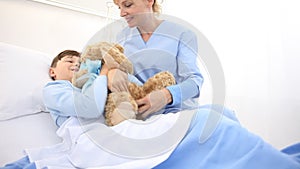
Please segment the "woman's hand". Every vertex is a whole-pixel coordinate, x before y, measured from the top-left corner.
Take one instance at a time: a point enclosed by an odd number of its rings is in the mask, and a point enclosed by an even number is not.
[[[108,72],[107,77],[108,75],[108,87],[110,91],[114,92],[127,91],[128,93],[128,77],[127,73],[124,72],[118,69],[110,69]]]
[[[166,106],[167,104],[172,102],[172,97],[168,89],[164,88],[165,89],[154,91],[152,92],[143,98],[136,101],[138,105],[138,117],[142,119],[145,119],[150,115],[160,110]]]

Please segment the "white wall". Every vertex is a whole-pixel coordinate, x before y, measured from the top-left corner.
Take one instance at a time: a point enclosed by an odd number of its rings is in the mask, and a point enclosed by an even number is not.
[[[300,76],[300,22],[299,18],[300,14],[300,6],[297,0],[254,0],[250,1],[232,0],[212,0],[208,1],[202,0],[196,2],[191,0],[187,0],[183,2],[178,0],[164,0],[163,7],[163,13],[169,14],[186,20],[195,26],[209,39],[217,53],[224,70],[227,91],[226,92],[226,100],[227,106],[235,110],[243,125],[251,131],[258,134],[278,148],[300,141]]]
[[[85,46],[87,41],[102,27],[105,25],[105,19],[103,18],[74,11],[43,4],[26,0],[0,0],[0,18],[1,22],[0,33],[0,41],[9,43],[36,50],[50,54],[54,56],[63,50],[68,49],[72,49],[80,51]]]
[[[300,51],[300,24],[297,16],[300,16],[299,6],[295,0],[254,0],[250,1],[232,0],[213,0],[207,1],[201,0],[196,2],[191,0],[182,1],[176,0],[164,0],[164,13],[179,17],[195,25],[209,40],[218,54],[224,70],[226,85],[226,102],[229,107],[235,110],[242,124],[251,131],[258,134],[278,148],[300,141],[300,112],[300,96],[300,79],[300,71],[298,67]],[[72,49],[81,50],[91,36],[99,30],[105,23],[105,19],[95,16],[24,0],[0,0],[0,18],[1,22],[0,33],[0,41],[9,43],[33,49],[54,55],[65,49]]]

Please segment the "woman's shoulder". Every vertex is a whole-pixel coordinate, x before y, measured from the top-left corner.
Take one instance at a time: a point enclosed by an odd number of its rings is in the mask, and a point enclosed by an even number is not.
[[[185,26],[179,23],[172,21],[167,20],[163,20],[160,26],[160,27],[169,29],[170,32],[170,30],[174,31],[178,31],[182,32],[189,31],[189,29]]]
[[[117,43],[121,44],[122,46],[124,42],[124,41],[131,37],[135,34],[139,35],[137,34],[139,33],[134,33],[136,28],[124,27],[126,28],[124,28],[117,34],[117,38],[115,39],[117,39]]]
[[[195,36],[195,33],[189,28],[181,23],[173,22],[175,21],[164,20],[159,27],[157,31],[159,33],[168,34],[176,36],[188,35],[189,36]]]

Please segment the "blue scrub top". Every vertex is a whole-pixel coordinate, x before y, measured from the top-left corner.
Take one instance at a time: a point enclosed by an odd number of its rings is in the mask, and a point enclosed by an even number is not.
[[[167,106],[167,110],[164,112],[177,112],[182,109],[188,109],[198,107],[198,98],[200,94],[200,89],[203,83],[203,77],[200,72],[197,62],[197,57],[198,47],[197,38],[193,32],[177,24],[167,21],[163,21],[155,30],[149,40],[146,43],[142,38],[137,28],[126,28],[118,35],[117,42],[121,44],[125,49],[124,53],[134,65],[134,75],[142,82],[144,82],[155,74],[161,71],[170,71],[175,77],[177,84],[166,88],[171,92],[173,101],[172,104]]]

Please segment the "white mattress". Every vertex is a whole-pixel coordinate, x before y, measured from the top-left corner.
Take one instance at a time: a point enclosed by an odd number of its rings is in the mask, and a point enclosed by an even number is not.
[[[10,120],[0,121],[0,131],[1,135],[0,148],[0,167],[6,164],[17,160],[24,156],[22,151],[26,148],[32,148],[49,145],[52,145],[61,141],[55,133],[57,128],[54,124],[52,119],[49,113],[38,113],[40,114],[35,114],[22,117]]]

